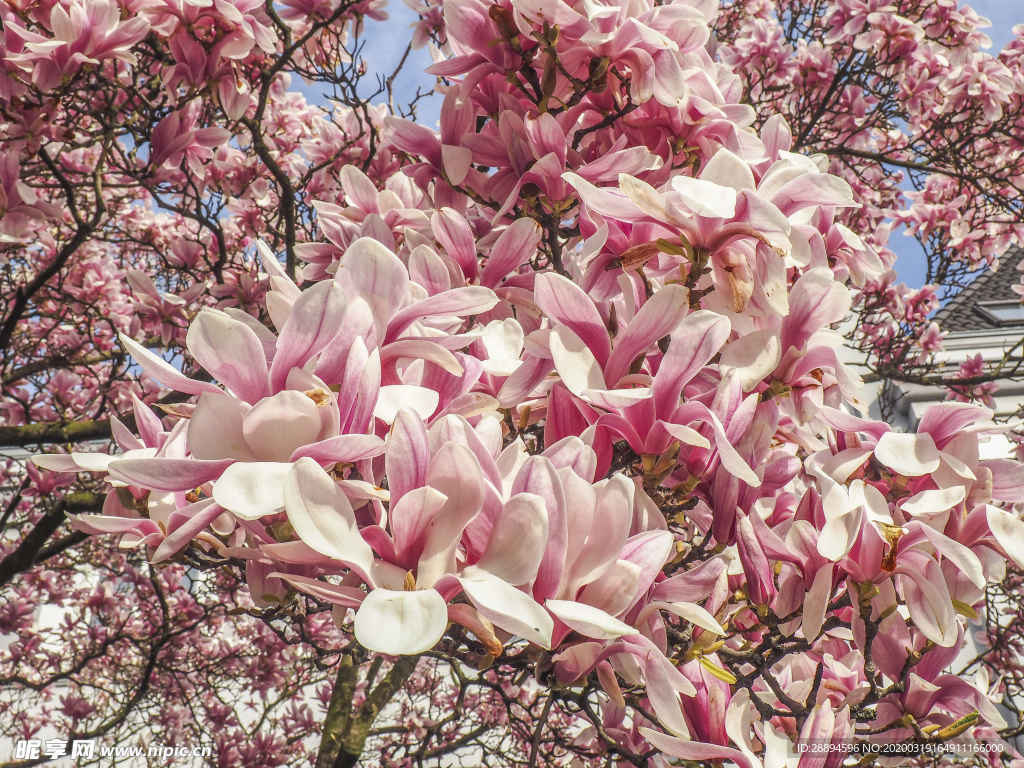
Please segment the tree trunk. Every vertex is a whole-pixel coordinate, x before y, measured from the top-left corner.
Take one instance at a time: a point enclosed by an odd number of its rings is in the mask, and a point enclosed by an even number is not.
[[[398,657],[392,669],[373,689],[368,691],[364,703],[354,711],[352,704],[358,682],[358,667],[354,664],[352,654],[345,654],[340,663],[327,715],[315,768],[354,768],[358,763],[373,724],[379,714],[416,668],[419,658],[411,656]]]

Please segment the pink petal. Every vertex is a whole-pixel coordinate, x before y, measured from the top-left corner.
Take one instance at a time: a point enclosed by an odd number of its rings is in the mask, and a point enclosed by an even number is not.
[[[404,119],[388,115],[384,120],[388,139],[392,144],[402,151],[425,158],[432,165],[437,168],[442,167],[441,146],[437,136],[434,132],[423,126]]]
[[[151,562],[158,563],[170,557],[184,547],[218,517],[224,512],[223,508],[214,503],[213,499],[206,499],[179,510],[177,515],[187,515],[191,507],[191,516],[179,526],[169,533],[159,545],[151,558]]]
[[[566,278],[551,272],[537,274],[535,285],[535,300],[553,324],[560,324],[568,327],[586,344],[599,364],[603,367],[608,360],[611,350],[610,337],[593,300],[574,283]]]
[[[412,304],[396,314],[389,325],[385,342],[394,341],[415,322],[424,318],[450,315],[460,317],[481,314],[492,308],[500,301],[491,289],[480,286],[467,286],[453,289]]]
[[[73,528],[94,535],[102,535],[112,533],[123,533],[137,530],[141,533],[147,534],[154,533],[160,533],[160,529],[153,521],[143,518],[126,518],[104,515],[86,514],[67,516]]]
[[[680,285],[668,285],[657,292],[644,305],[629,323],[625,330],[617,336],[614,347],[605,367],[605,379],[612,388],[625,375],[634,361],[660,339],[672,333],[689,311],[689,291]]]
[[[485,478],[494,488],[501,488],[502,480],[491,451],[485,446],[477,432],[464,416],[455,414],[447,414],[437,418],[431,426],[428,434],[431,454],[436,454],[442,445],[451,442],[463,445],[471,450],[479,462]]]
[[[543,498],[532,493],[521,493],[512,497],[505,504],[499,517],[491,531],[487,546],[476,567],[492,574],[514,586],[523,585],[533,580],[544,556],[548,533],[547,509]]]
[[[614,563],[626,542],[632,520],[634,488],[627,478],[620,474],[593,485],[598,498],[590,531],[572,568],[571,576],[567,581],[571,591],[598,578]]]
[[[601,216],[628,223],[637,222],[647,218],[647,214],[641,210],[636,204],[617,189],[604,187],[599,188],[584,179],[576,174],[567,172],[563,174],[562,178],[577,191],[582,201],[588,208]]]
[[[209,382],[197,381],[189,378],[149,350],[128,337],[123,333],[118,335],[122,344],[135,361],[142,367],[145,372],[164,385],[176,391],[188,394],[199,394],[205,391],[222,392],[217,386]]]
[[[280,332],[276,347],[276,352],[270,372],[272,390],[277,391],[282,389],[292,368],[302,366],[326,347],[341,332],[347,306],[345,292],[339,284],[331,281],[324,281],[303,292],[293,305],[287,320]]]
[[[523,465],[512,484],[512,494],[531,493],[543,498],[547,510],[548,534],[543,556],[533,588],[534,597],[539,600],[545,600],[556,595],[562,578],[568,539],[565,498],[562,483],[553,464],[547,458],[532,455]]]
[[[246,441],[243,432],[243,418],[250,410],[250,406],[238,399],[219,391],[203,393],[188,423],[187,430],[189,450],[194,458],[204,460],[216,460],[230,458],[242,461],[255,461],[256,457]]]
[[[515,221],[504,230],[491,248],[487,262],[480,276],[480,284],[486,287],[494,288],[508,275],[514,272],[534,255],[542,237],[542,231],[538,223],[533,218],[523,217]]]
[[[834,279],[831,269],[823,267],[805,271],[790,291],[790,314],[783,319],[781,337],[783,355],[792,347],[801,352],[812,335],[827,326],[844,318],[851,305],[852,297],[848,289]]]
[[[444,144],[442,148],[442,161],[446,176],[451,184],[457,186],[461,185],[469,172],[473,158],[472,151],[466,147]]]
[[[993,413],[991,409],[968,403],[935,403],[925,409],[917,428],[917,432],[925,432],[931,435],[937,447],[942,450],[948,442],[960,434],[964,428],[978,421],[992,420]]]
[[[686,740],[660,733],[641,726],[638,730],[653,747],[670,756],[690,761],[703,762],[731,761],[736,763],[740,768],[756,768],[743,753],[733,748]]]
[[[355,588],[335,585],[311,578],[277,572],[269,573],[268,578],[279,578],[300,591],[329,603],[350,608],[359,608],[367,594]]]
[[[579,602],[599,608],[612,616],[619,616],[631,605],[638,595],[641,566],[620,558],[596,580],[585,586],[578,598]]]
[[[482,509],[484,498],[484,482],[478,460],[467,447],[448,442],[438,452],[431,461],[426,474],[426,484],[445,495],[448,500],[434,516],[431,524],[425,535],[425,544],[419,561],[417,573],[417,585],[420,589],[431,587],[443,576],[456,570],[456,550],[464,530]]]
[[[628,539],[619,554],[619,558],[639,567],[637,597],[645,595],[659,573],[674,552],[674,538],[668,531],[656,530],[638,534]]]
[[[985,462],[981,465],[990,470],[992,474],[992,498],[997,501],[1012,502],[1024,502],[1024,465],[1010,459],[993,459]]]
[[[369,237],[361,237],[349,246],[342,258],[335,276],[335,281],[342,286],[350,302],[364,292],[380,298],[391,316],[405,303],[408,289],[408,271],[400,259],[377,240]]]
[[[819,409],[817,416],[828,425],[839,431],[850,432],[863,432],[877,440],[892,429],[884,422],[878,422],[860,418],[839,410],[825,406]]]
[[[679,404],[681,394],[686,384],[709,363],[729,338],[732,323],[726,317],[707,310],[700,310],[691,314],[676,328],[668,351],[663,358],[652,386],[654,393],[657,413],[667,415],[671,414]]]
[[[806,207],[830,206],[841,207],[860,207],[854,202],[852,190],[849,184],[838,177],[822,173],[805,173],[790,181],[772,196],[771,200],[787,217]]]
[[[203,484],[219,477],[227,467],[234,463],[233,459],[214,461],[191,459],[150,458],[146,459],[122,459],[111,462],[109,468],[112,477],[127,483],[151,490],[169,492],[192,490]]]
[[[270,384],[262,342],[253,330],[243,323],[215,310],[203,309],[189,327],[186,342],[189,351],[200,365],[235,394],[246,402],[255,403],[270,394]]]
[[[447,501],[447,496],[431,487],[425,486],[413,489],[403,494],[399,502],[391,504],[391,529],[393,536],[396,564],[407,570],[415,569],[425,544],[426,532],[435,517]]]
[[[385,450],[385,442],[373,435],[348,434],[337,436],[298,448],[290,457],[290,461],[294,462],[303,457],[309,457],[321,464],[336,463],[352,463],[381,455]]]
[[[316,441],[321,429],[321,421],[316,404],[302,392],[291,390],[284,390],[273,396],[260,401],[244,416],[242,429],[245,440],[260,461],[287,462],[296,450]]]
[[[385,461],[392,501],[397,502],[407,493],[424,485],[430,454],[428,436],[423,421],[416,412],[409,409],[401,409],[395,419],[389,439]]]
[[[959,626],[941,570],[933,558],[923,555],[910,559],[918,553],[902,552],[899,557],[897,572],[903,575],[902,584],[904,596],[912,620],[926,637],[942,647],[948,647],[956,643]]]
[[[389,362],[404,359],[421,359],[435,364],[452,374],[459,377],[465,372],[457,358],[449,351],[429,338],[421,339],[407,339],[392,342],[381,348],[380,355],[381,365],[386,366]]]
[[[378,190],[366,174],[355,165],[343,165],[339,174],[340,181],[348,201],[367,213],[380,213],[378,202]]]
[[[451,289],[451,274],[443,259],[432,249],[424,244],[413,249],[409,256],[409,274],[412,280],[427,290],[428,295],[435,295]]]

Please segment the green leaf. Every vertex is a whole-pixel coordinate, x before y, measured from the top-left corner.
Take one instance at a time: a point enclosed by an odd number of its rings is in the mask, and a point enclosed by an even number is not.
[[[730,671],[716,665],[706,658],[702,656],[699,660],[704,669],[718,679],[731,685],[737,683],[737,679]]]
[[[979,616],[972,606],[958,600],[952,599],[953,606],[958,613],[973,620],[978,620]]]

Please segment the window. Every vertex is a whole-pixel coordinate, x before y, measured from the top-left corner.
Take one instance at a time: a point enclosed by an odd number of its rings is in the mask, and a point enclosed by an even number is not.
[[[979,302],[975,304],[975,311],[991,323],[1002,326],[1013,325],[1024,325],[1024,306],[1019,301],[1008,300],[1000,301]]]

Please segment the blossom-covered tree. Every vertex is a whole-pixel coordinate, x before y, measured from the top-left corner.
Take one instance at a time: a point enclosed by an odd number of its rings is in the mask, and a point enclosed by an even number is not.
[[[5,467],[0,612],[0,729],[11,741],[35,735],[212,746],[211,765],[431,766],[455,759],[480,765],[841,765],[843,753],[798,750],[884,742],[935,748],[951,740],[994,743],[1021,732],[1020,570],[1024,565],[1024,467],[1012,459],[980,460],[978,442],[993,432],[986,370],[965,372],[954,401],[930,407],[913,435],[860,416],[862,380],[837,351],[846,341],[869,351],[875,375],[928,381],[942,331],[927,319],[937,300],[1020,238],[1022,33],[996,57],[983,51],[982,19],[949,2],[604,2],[447,0],[422,4],[406,50],[430,45],[441,115],[435,131],[395,98],[398,69],[369,88],[361,55],[364,27],[388,18],[381,2],[4,2],[0,89],[2,444],[33,450]],[[903,223],[927,246],[929,287],[897,286],[887,234]],[[315,105],[292,87],[297,77],[325,94]]]

